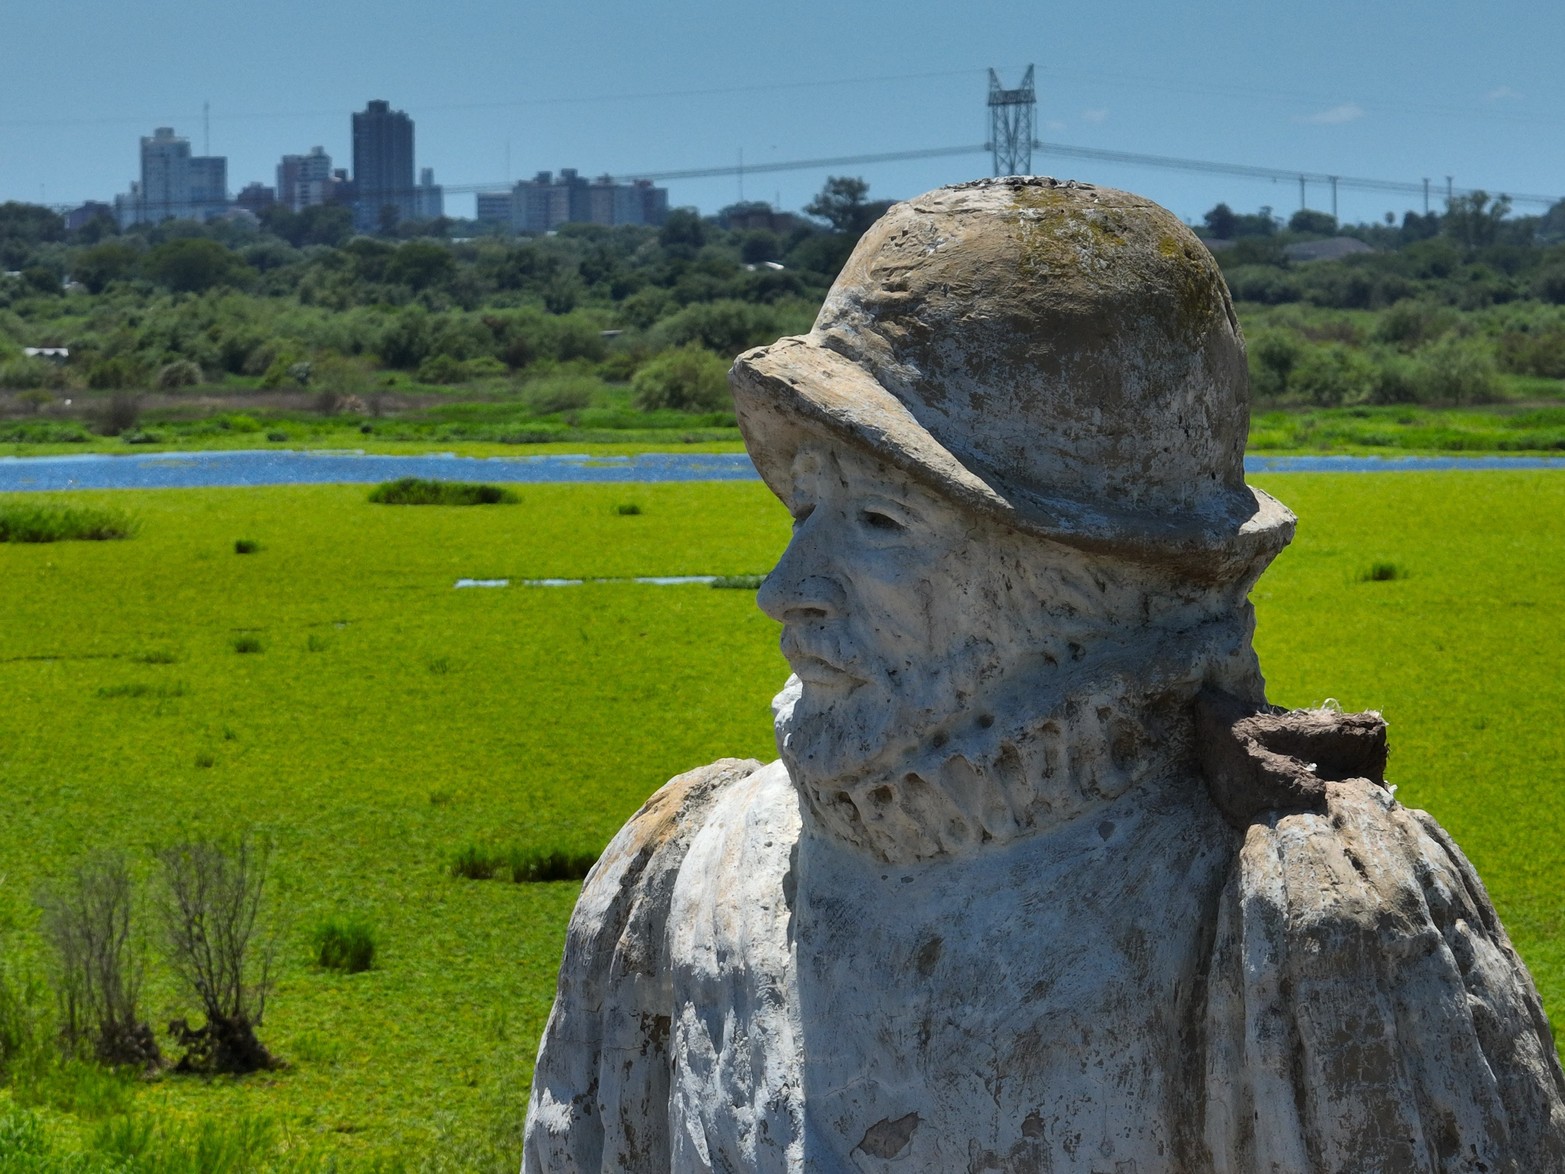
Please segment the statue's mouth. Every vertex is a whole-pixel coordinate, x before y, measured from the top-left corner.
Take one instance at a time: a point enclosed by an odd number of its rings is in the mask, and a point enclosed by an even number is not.
[[[795,674],[806,684],[841,687],[862,684],[865,679],[853,671],[850,664],[842,663],[837,656],[828,653],[816,646],[805,647],[797,634],[785,630],[781,642],[782,653]]]
[[[824,659],[805,654],[798,654],[788,658],[790,666],[801,681],[812,685],[843,686],[863,683],[860,679]]]

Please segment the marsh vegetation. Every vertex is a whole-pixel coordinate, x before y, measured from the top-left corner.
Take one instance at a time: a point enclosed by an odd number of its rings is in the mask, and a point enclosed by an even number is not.
[[[635,584],[635,576],[718,575],[750,588],[787,542],[787,513],[755,482],[637,485],[640,516],[623,517],[624,486],[532,486],[507,509],[383,509],[358,486],[0,496],[0,501],[129,509],[142,523],[133,542],[0,546],[9,622],[0,627],[0,792],[9,798],[0,860],[0,1140],[15,1170],[514,1170],[530,1072],[580,875],[624,820],[669,776],[721,756],[773,758],[769,700],[786,676],[774,626],[747,591]],[[1565,475],[1515,472],[1265,476],[1256,479],[1301,514],[1299,538],[1257,586],[1258,644],[1274,701],[1381,709],[1390,721],[1397,798],[1435,814],[1474,860],[1551,1010],[1565,1004],[1565,937],[1556,912],[1565,867],[1565,808],[1550,785],[1565,761],[1565,685],[1549,651],[1564,641]],[[279,1066],[240,1077],[174,1071],[188,1048],[167,1024],[202,1030],[207,996],[167,959],[165,846],[237,842],[267,845],[265,898],[235,1003],[230,981],[204,978],[219,1017],[264,1010],[253,1034]],[[70,896],[80,869],[116,854],[126,860],[145,951],[113,1022],[149,1025],[166,1063],[152,1075],[99,1063],[93,1017],[77,1013],[79,1046],[64,1054],[45,891]],[[464,577],[586,580],[572,590],[452,590]],[[233,557],[236,533],[265,547],[258,557]],[[250,634],[264,653],[236,656],[233,640]],[[1397,575],[1360,577],[1380,563]]]

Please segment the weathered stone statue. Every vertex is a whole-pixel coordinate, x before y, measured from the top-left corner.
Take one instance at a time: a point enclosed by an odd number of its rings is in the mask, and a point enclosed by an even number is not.
[[[1220,273],[1196,237],[1158,206],[1118,191],[1031,177],[958,185],[894,207],[861,241],[808,335],[743,354],[731,374],[740,422],[758,470],[797,520],[790,546],[759,592],[795,674],[775,703],[780,762],[722,761],[672,780],[623,828],[588,880],[575,913],[532,1091],[526,1171],[1037,1171],[1062,1172],[1565,1171],[1565,1084],[1537,993],[1471,866],[1432,818],[1398,805],[1383,782],[1384,728],[1377,716],[1269,708],[1251,642],[1250,586],[1293,534],[1293,515],[1242,480],[1248,400],[1244,347]]]

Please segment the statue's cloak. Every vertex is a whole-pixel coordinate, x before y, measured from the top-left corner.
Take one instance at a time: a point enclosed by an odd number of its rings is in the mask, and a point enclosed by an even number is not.
[[[1565,1171],[1565,1084],[1537,994],[1472,867],[1434,821],[1367,781],[1328,783],[1321,810],[1260,814],[1237,830],[1218,812],[1199,776],[1141,785],[1084,819],[959,857],[892,866],[819,833],[782,765],[726,760],[673,779],[622,829],[590,876],[571,922],[556,1002],[539,1053],[527,1128],[524,1171],[1000,1171],[1097,1172],[1515,1171]]]

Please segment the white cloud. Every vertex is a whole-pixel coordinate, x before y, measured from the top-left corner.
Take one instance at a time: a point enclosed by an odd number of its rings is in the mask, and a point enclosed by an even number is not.
[[[1106,121],[1109,116],[1109,110],[1105,108],[1096,108],[1082,111],[1081,116],[1082,120],[1088,123],[1096,124],[1100,124]]]
[[[1488,92],[1485,96],[1485,101],[1492,102],[1523,100],[1524,95],[1508,85],[1503,85]]]
[[[1294,121],[1305,124],[1322,125],[1339,125],[1354,121],[1364,117],[1365,112],[1359,104],[1348,102],[1313,114],[1295,117]]]

